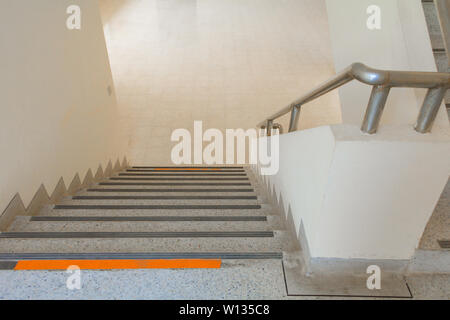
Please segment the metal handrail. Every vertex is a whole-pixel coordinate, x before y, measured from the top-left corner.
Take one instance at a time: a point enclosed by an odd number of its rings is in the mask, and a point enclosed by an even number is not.
[[[445,93],[450,87],[450,73],[401,71],[379,70],[368,67],[361,63],[355,63],[347,68],[305,95],[260,123],[257,126],[266,130],[269,136],[274,124],[274,120],[290,112],[291,116],[289,128],[289,132],[296,131],[302,105],[307,103],[353,80],[357,80],[365,84],[372,85],[373,87],[372,91],[361,129],[365,133],[373,134],[377,131],[383,110],[391,88],[397,87],[420,88],[429,88],[415,125],[415,130],[421,133],[425,133],[430,131],[444,97]]]

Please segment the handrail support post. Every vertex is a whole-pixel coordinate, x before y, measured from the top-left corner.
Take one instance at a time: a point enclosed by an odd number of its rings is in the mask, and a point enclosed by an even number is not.
[[[266,134],[267,136],[271,136],[272,134],[273,124],[273,120],[267,120],[266,130]]]
[[[447,88],[445,87],[439,87],[437,88],[433,88],[428,90],[415,125],[414,128],[417,132],[422,133],[426,133],[430,132],[436,117],[445,95]]]
[[[366,111],[363,123],[361,129],[362,132],[370,134],[374,134],[377,131],[380,121],[390,90],[389,86],[377,85],[373,87],[369,102]]]
[[[301,108],[301,105],[294,105],[291,111],[291,116],[290,121],[289,128],[288,132],[292,132],[297,130]]]

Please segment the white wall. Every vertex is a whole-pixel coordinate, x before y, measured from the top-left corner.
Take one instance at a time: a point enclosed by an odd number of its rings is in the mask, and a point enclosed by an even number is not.
[[[129,129],[130,140],[130,160],[136,164],[171,164],[170,151],[175,144],[170,141],[170,133],[177,128],[192,128],[194,120],[204,120],[204,128],[253,128],[266,117],[293,101],[335,73],[332,58],[325,0],[286,0],[282,1],[266,0],[119,0],[101,0],[102,15],[104,19],[106,36],[117,93],[120,112]],[[334,92],[305,106],[302,111],[301,128],[341,122],[338,93]],[[283,125],[287,126],[287,120],[282,118]]]
[[[19,192],[26,206],[42,182],[51,194],[61,175],[69,185],[77,171],[82,178],[90,167],[95,171],[101,163],[105,169],[107,162],[124,156],[124,146],[118,134],[116,102],[114,94],[110,97],[106,88],[113,85],[97,1],[89,0],[41,0],[37,1],[21,0],[6,0],[0,2],[0,62],[1,66],[0,87],[1,110],[0,127],[0,212],[4,209],[15,194]],[[66,8],[74,3],[80,5],[82,12],[82,29],[71,31],[66,28]]]
[[[409,126],[383,126],[376,135],[362,135],[357,125],[333,125],[300,131],[280,136],[280,171],[275,175],[266,177],[271,189],[275,188],[279,201],[281,195],[285,213],[292,213],[296,232],[300,233],[300,224],[303,223],[311,257],[378,259],[408,259],[412,256],[430,216],[447,181],[450,170],[450,132],[437,132],[425,135],[417,133]]]
[[[383,69],[420,71],[436,71],[436,68],[421,1],[420,0],[326,0],[327,7],[334,63],[336,70],[341,70],[354,62],[361,62],[371,67]],[[392,89],[381,122],[383,124],[414,124],[426,90],[400,89]],[[372,88],[355,81],[339,89],[342,111],[343,123],[361,125]],[[381,30],[369,30],[366,25],[369,16],[366,11],[370,5],[378,5],[381,10]],[[436,120],[437,125],[448,128],[448,118],[443,104]]]

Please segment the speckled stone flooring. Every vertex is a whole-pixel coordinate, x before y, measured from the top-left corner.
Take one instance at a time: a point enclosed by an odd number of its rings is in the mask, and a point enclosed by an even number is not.
[[[68,290],[66,283],[71,274],[64,271],[22,271],[0,270],[0,299],[264,299],[351,299],[346,297],[287,296],[285,274],[282,260],[224,260],[220,269],[180,269],[174,270],[160,269],[120,270],[81,270],[81,290]],[[221,216],[268,216],[268,221],[255,223],[205,222],[100,222],[45,222],[30,221],[28,217],[17,217],[9,231],[163,231],[189,231],[202,230],[213,231],[252,230],[274,230],[274,238],[210,238],[206,240],[201,238],[121,239],[32,239],[1,239],[0,244],[0,252],[181,252],[264,252],[268,251],[285,252],[295,251],[294,243],[282,226],[272,206],[265,203],[265,196],[256,200],[244,200],[250,203],[262,202],[262,208],[257,210],[243,209],[238,211],[225,209],[213,210],[168,210],[164,209],[146,210],[60,210],[47,206],[40,211],[40,216],[125,216],[198,216],[202,215]],[[421,243],[422,249],[438,250],[437,239],[450,239],[450,183],[449,181],[427,227]],[[414,299],[450,299],[450,274],[414,274],[405,277]],[[250,179],[255,190],[249,194],[262,194],[256,182]],[[173,201],[183,203],[183,199]],[[346,282],[336,284],[346,286]],[[75,201],[65,199],[70,203]]]
[[[348,298],[342,297],[287,296],[281,261],[277,260],[260,260],[256,261],[226,260],[221,269],[161,270],[125,270],[103,271],[81,271],[81,290],[68,290],[66,283],[70,274],[62,271],[0,271],[0,299],[149,299],[153,300],[164,299],[272,299],[362,299],[357,297]],[[414,299],[450,299],[450,275],[415,275],[406,278]]]
[[[67,290],[66,282],[70,274],[59,271],[0,271],[0,299],[279,299],[286,296],[285,285],[282,270],[281,260],[266,260],[250,261],[228,260],[223,262],[221,269],[148,270],[81,271],[81,290]]]
[[[419,246],[420,249],[431,250],[441,250],[437,241],[440,240],[450,240],[450,178],[445,188],[426,227]]]

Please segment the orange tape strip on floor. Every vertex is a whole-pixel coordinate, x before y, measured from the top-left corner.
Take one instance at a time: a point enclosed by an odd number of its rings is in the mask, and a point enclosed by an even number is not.
[[[65,270],[70,266],[77,266],[81,269],[99,270],[122,269],[164,269],[187,268],[221,268],[221,260],[213,259],[168,259],[166,260],[28,260],[18,261],[18,262],[13,270]]]

